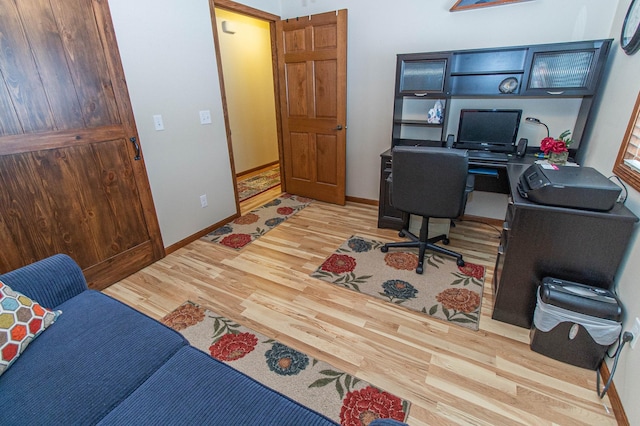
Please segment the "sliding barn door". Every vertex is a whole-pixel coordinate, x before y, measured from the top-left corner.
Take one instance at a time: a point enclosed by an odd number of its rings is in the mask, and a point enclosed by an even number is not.
[[[347,44],[347,10],[302,17],[277,22],[280,101],[282,114],[283,153],[285,184],[287,192],[341,205],[345,204],[346,140],[346,66]]]
[[[164,251],[113,29],[107,0],[0,0],[0,272],[8,271],[56,253],[67,253],[80,264],[92,288],[101,289],[164,256]]]

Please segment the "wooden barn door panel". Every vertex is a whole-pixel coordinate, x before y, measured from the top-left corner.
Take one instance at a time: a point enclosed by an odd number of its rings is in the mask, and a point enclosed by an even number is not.
[[[107,3],[103,0],[37,0],[26,2],[0,0],[0,104],[0,239],[0,272],[8,271],[56,253],[67,253],[79,263],[93,288],[103,288],[164,256],[164,251],[139,143]]]

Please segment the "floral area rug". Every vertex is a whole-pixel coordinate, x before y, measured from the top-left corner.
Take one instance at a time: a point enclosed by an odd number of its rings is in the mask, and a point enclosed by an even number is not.
[[[343,425],[358,426],[367,425],[376,418],[391,418],[404,422],[408,415],[410,403],[343,372],[322,361],[317,360],[217,314],[191,302],[187,302],[162,319],[163,323],[178,331],[194,346],[265,385],[318,412]]]
[[[240,249],[263,235],[311,203],[314,200],[289,194],[283,194],[283,195],[219,228],[200,239],[220,244],[235,249]]]
[[[239,199],[239,201],[243,201],[251,197],[276,186],[280,184],[280,168],[276,166],[276,168],[269,170],[243,180],[238,180],[237,184]]]
[[[386,253],[380,252],[383,242],[352,236],[314,272],[310,276],[353,290],[370,295],[474,330],[478,329],[485,272],[484,267],[467,262],[464,267],[457,267],[455,259],[426,251],[423,275],[414,273],[418,260],[418,249],[391,249]]]

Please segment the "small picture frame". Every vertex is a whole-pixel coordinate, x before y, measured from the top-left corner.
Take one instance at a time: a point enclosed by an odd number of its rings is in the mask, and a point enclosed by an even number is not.
[[[467,10],[501,5],[514,3],[518,3],[532,0],[457,0],[455,4],[451,7],[450,12]]]

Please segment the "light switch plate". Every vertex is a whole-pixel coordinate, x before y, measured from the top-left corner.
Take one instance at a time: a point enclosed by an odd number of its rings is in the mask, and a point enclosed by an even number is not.
[[[162,116],[158,114],[153,116],[154,126],[154,127],[156,131],[160,131],[164,130],[164,126]]]

